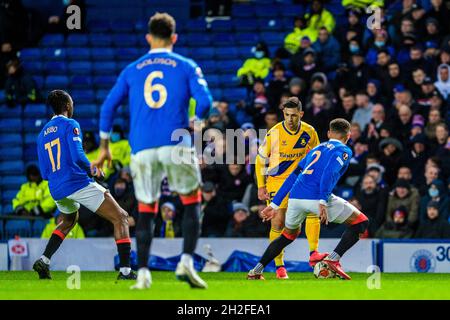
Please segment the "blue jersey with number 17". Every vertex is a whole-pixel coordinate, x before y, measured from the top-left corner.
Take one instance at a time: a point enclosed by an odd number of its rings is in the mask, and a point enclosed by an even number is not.
[[[190,98],[196,100],[196,115],[202,119],[210,109],[212,102],[212,98],[201,70],[194,61],[166,49],[154,49],[129,65],[122,71],[115,84],[101,108],[100,123],[100,138],[107,139],[113,124],[113,119],[115,111],[125,97],[129,99],[130,128],[129,141],[133,154],[145,149],[178,144],[179,139],[172,139],[172,133],[177,129],[185,129],[189,127],[188,111]]]
[[[288,192],[290,199],[318,200],[327,201],[338,181],[348,168],[352,154],[351,149],[340,141],[335,139],[331,139],[320,144],[311,150],[303,160],[299,164],[297,168],[285,181],[273,200],[274,205],[279,205]]]
[[[54,200],[60,200],[87,186],[93,180],[87,175],[90,171],[90,162],[86,157],[82,147],[82,134],[78,122],[61,115],[52,118],[44,127],[38,136],[37,145],[38,156],[40,171],[43,179],[48,180],[50,193]]]

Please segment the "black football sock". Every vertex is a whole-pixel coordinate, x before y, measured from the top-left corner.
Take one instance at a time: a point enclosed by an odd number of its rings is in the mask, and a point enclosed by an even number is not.
[[[55,230],[52,234],[48,242],[44,252],[43,256],[50,260],[53,255],[58,249],[63,241],[65,237],[65,236],[61,231],[57,230]]]
[[[349,250],[352,246],[358,242],[360,234],[364,233],[368,226],[368,222],[367,220],[353,225],[350,225],[344,232],[342,236],[340,241],[333,252],[337,253],[341,258],[345,252]]]
[[[285,247],[294,241],[294,240],[289,239],[283,234],[281,234],[281,235],[270,243],[260,260],[260,264],[264,267],[271,261],[280,254]]]
[[[200,225],[199,217],[200,211],[200,203],[194,203],[192,204],[185,205],[184,212],[183,211],[182,231],[184,240],[183,245],[183,253],[191,255],[194,253],[197,243],[198,237],[199,239]]]
[[[131,245],[131,241],[128,237],[124,239],[118,240],[116,242],[118,251],[119,259],[119,264],[120,268],[129,268],[130,266],[130,257]]]
[[[139,213],[138,223],[136,229],[137,250],[138,262],[138,268],[144,268],[142,267],[148,268],[148,261],[149,259],[151,242],[153,237],[154,229],[154,223],[155,213]]]

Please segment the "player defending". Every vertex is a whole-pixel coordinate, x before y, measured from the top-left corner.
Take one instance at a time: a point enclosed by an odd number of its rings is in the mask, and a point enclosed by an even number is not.
[[[192,96],[196,101],[196,115],[202,119],[211,108],[212,98],[200,68],[191,60],[172,52],[173,46],[177,40],[175,29],[175,20],[167,13],[156,13],[149,21],[149,32],[145,37],[152,50],[126,67],[121,73],[101,109],[100,122],[100,132],[101,142],[99,158],[93,164],[99,167],[106,161],[111,162],[111,156],[108,145],[109,133],[112,127],[114,112],[124,98],[129,96],[130,130],[129,138],[132,151],[130,167],[133,177],[136,197],[139,203],[138,207],[139,215],[136,232],[138,260],[138,280],[133,289],[142,289],[149,288],[151,284],[151,276],[148,266],[149,251],[153,235],[155,217],[158,211],[158,200],[160,196],[160,187],[163,177],[167,176],[170,188],[178,193],[184,206],[182,229],[184,240],[182,258],[175,271],[178,279],[188,282],[192,287],[207,288],[206,283],[199,277],[194,268],[192,255],[196,247],[200,229],[199,222],[201,195],[200,187],[201,177],[197,157],[188,134],[183,139],[184,145],[172,139],[172,135],[175,130],[188,127],[189,123],[188,114],[189,100]]]
[[[287,177],[294,171],[301,159],[305,157],[308,152],[319,144],[318,136],[314,128],[310,125],[301,121],[303,114],[301,102],[295,97],[290,97],[282,106],[284,117],[284,121],[277,124],[267,133],[264,141],[259,150],[256,160],[256,172],[258,191],[258,198],[261,200],[267,200],[268,205]],[[308,215],[306,222],[306,235],[309,243],[310,251],[310,263],[313,267],[316,262],[321,260],[328,254],[324,253],[318,253],[318,246],[320,230],[320,221],[315,215]],[[279,237],[284,227],[285,215],[288,204],[288,199],[286,196],[277,209],[277,213],[271,221],[271,228],[269,236],[271,242]],[[287,271],[284,266],[284,249],[279,255],[275,257],[275,263],[277,268],[276,273],[278,279],[288,279]],[[266,173],[266,166],[268,169]]]
[[[359,240],[359,235],[366,231],[368,224],[368,218],[355,207],[343,199],[332,194],[332,190],[349,165],[352,154],[352,150],[345,145],[350,137],[350,123],[344,119],[334,119],[330,124],[328,135],[329,141],[322,143],[311,151],[299,164],[282,186],[268,207],[263,210],[262,214],[264,220],[271,220],[278,213],[274,210],[279,208],[285,196],[289,193],[288,207],[286,215],[285,229],[281,235],[269,245],[258,264],[248,274],[248,279],[264,279],[262,274],[264,267],[288,245],[296,239],[302,223],[308,213],[312,213],[319,217],[321,222],[327,224],[329,222],[346,223],[348,227],[334,251],[322,260],[343,279],[350,280],[350,276],[344,272],[339,262],[340,258]]]
[[[130,250],[131,241],[129,236],[128,215],[117,203],[107,190],[94,181],[89,175],[100,178],[104,175],[96,166],[92,166],[84,153],[82,146],[82,136],[79,124],[73,118],[73,102],[69,94],[61,90],[54,90],[48,96],[47,103],[54,110],[54,115],[39,134],[37,142],[39,165],[43,179],[48,180],[50,192],[63,217],[62,223],[58,224],[50,238],[43,254],[34,264],[33,268],[39,275],[39,279],[51,279],[49,268],[51,258],[78,220],[78,210],[81,204],[93,212],[110,221],[114,226],[114,235],[119,253],[120,265],[119,280],[136,279],[136,274],[130,269]]]

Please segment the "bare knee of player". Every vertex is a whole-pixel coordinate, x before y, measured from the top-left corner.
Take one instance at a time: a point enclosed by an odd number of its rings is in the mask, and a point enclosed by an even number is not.
[[[107,218],[113,225],[118,226],[128,226],[128,213],[118,205],[114,199],[108,191],[104,193],[105,199],[102,205],[99,210],[101,214]],[[108,211],[110,212],[103,212]]]
[[[67,235],[72,229],[75,225],[78,219],[78,211],[70,214],[68,214],[60,213],[61,220],[57,225],[56,229],[60,231],[65,235]]]

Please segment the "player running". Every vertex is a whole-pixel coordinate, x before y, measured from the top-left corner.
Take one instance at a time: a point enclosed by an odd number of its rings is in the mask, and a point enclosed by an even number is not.
[[[298,98],[291,96],[282,106],[284,117],[284,121],[277,124],[267,133],[264,141],[259,149],[255,164],[258,192],[258,198],[261,200],[267,200],[268,205],[287,177],[294,171],[301,159],[305,157],[308,152],[319,144],[318,136],[314,128],[305,122],[301,121],[303,114],[302,105]],[[310,249],[310,263],[313,267],[316,262],[322,260],[327,254],[318,252],[318,246],[320,230],[320,221],[315,215],[308,215],[307,217],[305,230]],[[288,204],[288,199],[286,196],[277,209],[277,213],[271,221],[271,227],[269,235],[270,242],[279,237],[284,227],[285,215]],[[284,266],[284,249],[279,255],[275,257],[276,273],[278,279],[288,279],[287,272]]]
[[[322,143],[311,151],[299,164],[281,187],[268,207],[263,210],[262,214],[264,220],[272,220],[285,197],[289,192],[288,208],[286,215],[285,228],[281,235],[269,245],[258,264],[248,274],[247,278],[251,280],[258,279],[263,279],[263,268],[286,247],[297,238],[301,225],[308,213],[312,213],[319,217],[322,223],[328,224],[328,222],[345,223],[349,225],[338,244],[333,252],[325,257],[322,261],[340,277],[347,280],[352,278],[345,273],[339,262],[340,258],[359,240],[359,235],[366,231],[368,224],[368,218],[355,207],[343,199],[332,194],[332,190],[349,165],[352,155],[352,151],[346,144],[350,136],[350,123],[344,119],[334,119],[330,124],[328,135],[329,141]]]
[[[43,254],[34,264],[33,268],[39,275],[39,279],[51,279],[49,268],[51,258],[78,220],[78,210],[81,204],[90,210],[111,222],[114,226],[114,235],[118,249],[120,264],[119,280],[131,280],[136,279],[136,274],[130,269],[130,257],[131,241],[129,236],[128,215],[126,211],[121,208],[107,190],[93,180],[90,176],[102,177],[103,173],[89,162],[84,153],[82,146],[82,134],[78,122],[73,119],[73,101],[69,94],[62,90],[53,90],[47,98],[47,104],[53,108],[54,115],[41,131],[38,137],[37,144],[38,157],[40,169],[43,179],[48,180],[50,192],[63,218],[62,222],[58,224],[50,238]]]
[[[138,261],[138,274],[137,283],[131,289],[142,289],[149,288],[151,284],[151,276],[148,266],[149,251],[153,236],[154,220],[158,210],[158,200],[160,196],[160,187],[163,177],[167,176],[170,188],[178,193],[184,206],[182,232],[184,238],[183,253],[175,272],[178,279],[188,282],[192,287],[206,288],[207,284],[199,277],[194,268],[192,255],[195,249],[199,235],[199,221],[201,197],[200,185],[201,181],[200,169],[195,151],[191,144],[189,134],[183,137],[184,146],[179,139],[173,140],[172,135],[175,130],[189,127],[188,115],[189,99],[194,98],[196,102],[196,114],[200,119],[206,115],[212,105],[212,98],[200,68],[191,60],[172,52],[173,46],[177,40],[175,29],[175,19],[166,13],[156,13],[149,21],[149,32],[145,37],[152,50],[126,67],[121,73],[101,109],[100,122],[100,132],[101,142],[99,158],[92,164],[102,168],[104,161],[112,162],[108,144],[109,135],[113,122],[114,112],[125,97],[129,96],[130,130],[129,139],[132,151],[130,167],[132,173],[139,214],[136,230]]]

